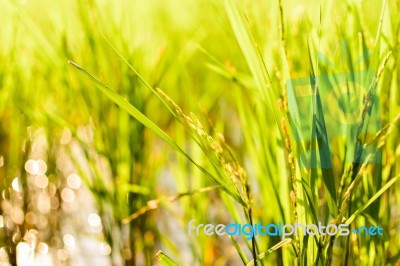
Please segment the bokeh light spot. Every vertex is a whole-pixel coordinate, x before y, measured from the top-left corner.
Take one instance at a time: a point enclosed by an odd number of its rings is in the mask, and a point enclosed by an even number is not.
[[[40,167],[37,161],[32,159],[29,159],[25,164],[25,169],[29,174],[33,175],[37,175],[39,172],[39,167]]]
[[[37,247],[37,251],[41,254],[47,254],[49,250],[49,248],[47,244],[43,242],[40,242]]]
[[[92,214],[89,214],[88,218],[88,222],[91,227],[99,227],[101,224],[101,219],[99,215],[95,213],[90,213]]]
[[[61,193],[62,200],[69,203],[73,202],[75,199],[75,194],[73,190],[69,188],[64,188]]]
[[[18,177],[15,177],[12,182],[12,188],[17,192],[22,192],[22,188]]]
[[[24,221],[24,213],[22,209],[18,207],[13,207],[12,211],[11,212],[11,218],[14,223],[19,225],[23,223]]]
[[[75,189],[79,189],[81,186],[81,178],[76,174],[70,174],[67,178],[67,184],[70,188]]]
[[[28,212],[25,217],[25,221],[29,224],[31,225],[35,225],[37,222],[37,218],[36,214],[35,214],[32,212]]]
[[[62,261],[66,261],[69,258],[68,251],[64,249],[61,249],[57,251],[57,255],[58,259]]]
[[[49,181],[46,175],[37,175],[35,178],[35,185],[40,188],[46,188],[48,186],[49,182]]]
[[[99,246],[99,250],[101,254],[106,256],[111,254],[111,249],[110,245],[109,245],[106,243],[101,243]]]
[[[47,171],[47,166],[46,162],[40,159],[36,161],[38,165],[38,174],[41,175],[45,175]]]
[[[74,236],[73,236],[70,234],[66,234],[63,236],[63,240],[65,247],[71,250],[75,248],[75,240]]]

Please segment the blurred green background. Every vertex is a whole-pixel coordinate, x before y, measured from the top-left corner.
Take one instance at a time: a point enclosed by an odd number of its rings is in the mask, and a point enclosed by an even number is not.
[[[400,265],[400,187],[398,183],[400,147],[399,137],[400,31],[399,1],[283,1],[154,0],[144,1],[22,1],[2,0],[1,4],[0,27],[0,265],[146,265],[175,263],[182,265],[251,265],[256,255],[262,265]],[[359,112],[353,129],[327,142],[326,113],[326,108],[293,102],[293,89],[290,80],[328,75],[335,81],[335,72],[350,76],[358,70],[372,70],[373,77],[358,81],[365,90],[361,93],[349,84],[347,94],[358,99],[348,99],[348,107],[357,100]],[[193,218],[198,223],[260,222],[265,223],[350,223],[352,227],[379,225],[384,228],[384,237],[350,235],[346,237],[294,237],[286,242],[277,237],[258,237],[250,242],[241,237],[188,236],[187,225]],[[310,168],[300,155],[309,150],[317,150],[318,161],[329,160],[331,168]],[[353,156],[363,158],[376,155],[370,146],[379,148],[379,158],[373,162],[348,160]],[[107,88],[95,81],[67,60],[74,62],[106,84]],[[381,125],[371,134],[367,127],[375,122]],[[301,129],[301,119],[311,126],[308,131]],[[121,98],[106,93],[108,88],[114,90]],[[133,107],[148,121],[129,111]],[[174,262],[159,254],[158,249],[166,253]],[[295,132],[308,135],[298,139]],[[333,91],[337,99],[342,92]],[[160,132],[170,137],[170,143]]]

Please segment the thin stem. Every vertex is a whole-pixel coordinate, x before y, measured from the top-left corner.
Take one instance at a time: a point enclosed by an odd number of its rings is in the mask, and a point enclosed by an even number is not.
[[[252,257],[253,255],[254,266],[257,266],[257,254],[256,247],[255,236],[253,236],[252,239]],[[250,220],[250,224],[253,225],[252,211],[252,207],[251,206],[248,210],[249,220]]]

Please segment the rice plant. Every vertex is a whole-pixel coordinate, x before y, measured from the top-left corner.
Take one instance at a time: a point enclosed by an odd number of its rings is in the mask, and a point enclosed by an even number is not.
[[[43,1],[4,1],[0,48],[0,174],[1,178],[0,247],[0,265],[11,265],[227,265],[396,265],[400,263],[399,204],[399,105],[399,2],[395,0],[371,1],[220,1],[81,1],[55,2]]]

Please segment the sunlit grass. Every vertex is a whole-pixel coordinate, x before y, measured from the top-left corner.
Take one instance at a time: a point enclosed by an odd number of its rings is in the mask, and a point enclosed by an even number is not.
[[[397,15],[399,1],[347,1],[343,2],[247,1],[82,1],[56,2],[44,1],[5,1],[2,6],[0,37],[0,175],[1,179],[0,246],[0,263],[36,260],[36,265],[56,265],[60,262],[81,265],[91,264],[91,256],[108,265],[151,265],[156,262],[165,265],[255,265],[284,265],[396,265],[400,259],[399,208],[399,119],[400,108],[398,66],[400,21]],[[384,236],[295,236],[288,238],[258,236],[247,242],[244,236],[235,238],[187,235],[187,223],[194,218],[199,223],[296,223],[307,224],[350,223],[352,228],[371,225],[384,227]],[[336,123],[350,118],[353,123]],[[78,249],[90,257],[77,255]]]

